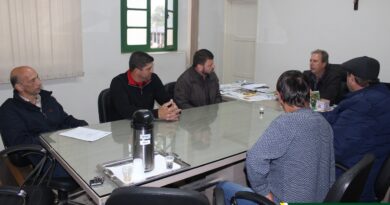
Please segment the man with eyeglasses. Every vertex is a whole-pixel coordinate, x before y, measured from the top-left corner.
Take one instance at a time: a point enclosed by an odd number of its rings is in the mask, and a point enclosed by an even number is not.
[[[55,131],[63,129],[71,128],[88,125],[86,121],[77,119],[65,112],[63,108],[52,95],[52,92],[48,91],[42,89],[42,84],[37,72],[32,68],[28,66],[21,66],[13,69],[10,75],[10,81],[14,89],[13,92],[13,98],[10,98],[5,101],[0,108],[0,130],[3,140],[4,145],[8,147],[23,144],[40,144],[39,137],[42,133]],[[53,176],[67,176],[66,172],[62,169],[57,173],[57,168]]]

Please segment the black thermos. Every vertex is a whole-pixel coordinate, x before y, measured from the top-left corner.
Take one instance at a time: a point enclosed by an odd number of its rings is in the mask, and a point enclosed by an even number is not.
[[[145,109],[141,109],[136,111],[133,115],[132,123],[133,133],[133,144],[132,148],[133,152],[133,158],[139,158],[143,160],[144,169],[146,172],[154,170],[154,146],[153,123],[153,115],[151,111]]]

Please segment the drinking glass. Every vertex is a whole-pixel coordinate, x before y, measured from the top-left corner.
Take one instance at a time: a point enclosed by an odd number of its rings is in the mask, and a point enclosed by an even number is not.
[[[132,165],[128,164],[125,165],[124,166],[123,164],[122,169],[124,180],[124,182],[127,183],[131,182],[132,170],[133,169]]]

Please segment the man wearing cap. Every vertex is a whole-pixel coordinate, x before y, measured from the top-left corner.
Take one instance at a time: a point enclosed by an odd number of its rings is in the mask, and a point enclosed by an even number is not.
[[[337,162],[348,167],[355,165],[365,154],[370,153],[375,154],[376,160],[372,168],[367,182],[361,198],[362,201],[375,201],[374,186],[374,182],[381,166],[386,158],[390,153],[390,127],[388,123],[390,120],[390,90],[384,85],[379,83],[378,74],[379,76],[380,64],[376,59],[365,56],[352,59],[342,64],[342,67],[346,69],[347,73],[347,85],[350,91],[346,96],[334,110],[323,115],[332,126],[334,133],[335,157]],[[335,170],[338,176],[342,174],[341,170]]]
[[[321,99],[329,100],[331,105],[336,103],[337,105],[344,94],[342,87],[343,74],[338,67],[340,65],[333,64],[329,64],[329,57],[328,53],[324,50],[317,49],[311,52],[310,63],[310,70],[304,71],[304,74],[309,80],[310,87],[312,91],[319,91]]]

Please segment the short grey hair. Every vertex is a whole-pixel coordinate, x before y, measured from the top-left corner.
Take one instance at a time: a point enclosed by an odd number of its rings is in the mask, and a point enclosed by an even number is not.
[[[325,50],[317,49],[313,51],[312,50],[311,54],[320,54],[321,56],[321,61],[326,63],[327,65],[329,61],[329,56],[327,52]]]

